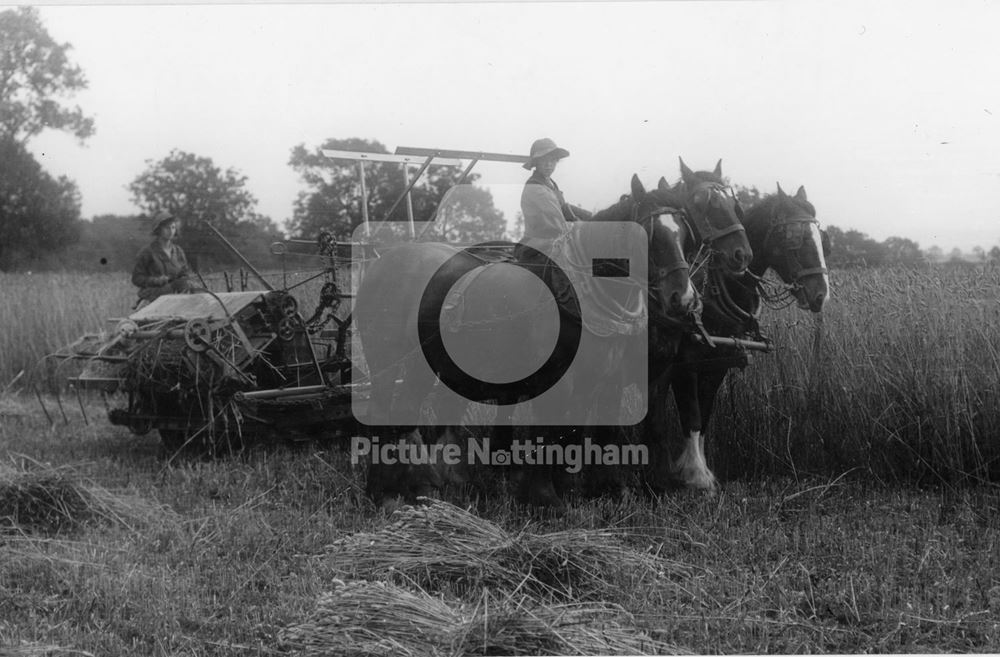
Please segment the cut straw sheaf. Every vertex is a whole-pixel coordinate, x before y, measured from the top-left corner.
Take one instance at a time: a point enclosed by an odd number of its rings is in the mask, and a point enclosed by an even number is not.
[[[282,629],[279,638],[282,647],[306,655],[405,655],[420,656],[570,654],[576,655],[613,654],[678,654],[677,648],[653,639],[636,627],[630,614],[615,605],[577,603],[545,606],[523,596],[499,598],[485,591],[475,604],[431,595],[423,591],[411,591],[386,582],[336,580],[332,591],[321,596],[316,608],[305,622]]]
[[[459,592],[490,587],[511,591],[525,590],[534,594],[559,599],[604,599],[608,589],[643,586],[684,578],[688,567],[630,547],[614,531],[578,529],[538,535],[527,531],[511,533],[495,524],[448,503],[428,499],[425,507],[401,507],[390,519],[392,523],[377,532],[355,534],[329,546],[328,557],[333,568],[349,577],[367,580],[389,579],[412,583],[426,590]]]
[[[136,496],[115,493],[87,481],[70,466],[53,467],[28,460],[13,464],[0,463],[0,531],[53,534],[75,529],[89,522],[104,521],[132,528],[136,528],[153,522],[171,519],[175,516],[169,509]]]

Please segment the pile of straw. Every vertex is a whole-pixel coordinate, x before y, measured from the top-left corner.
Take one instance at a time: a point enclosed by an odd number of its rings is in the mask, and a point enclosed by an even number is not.
[[[609,588],[619,588],[624,580],[631,586],[649,586],[669,575],[680,575],[685,566],[668,562],[652,554],[635,550],[624,543],[620,534],[611,531],[579,529],[538,535],[527,531],[510,533],[495,524],[445,502],[429,501],[424,507],[403,507],[393,514],[391,524],[376,532],[355,534],[330,546],[328,557],[333,567],[348,576],[369,581],[394,575],[428,590],[480,589],[485,586],[510,590],[525,589],[547,597],[579,599],[583,598],[600,599]]]
[[[88,522],[103,520],[130,527],[141,525],[173,515],[169,510],[137,497],[115,494],[99,486],[85,482],[81,476],[70,467],[53,467],[30,461],[12,465],[0,462],[0,531],[11,530],[52,534],[74,529]]]
[[[543,606],[524,598],[494,599],[486,592],[475,605],[433,596],[422,591],[414,592],[383,582],[353,581],[347,583],[337,580],[333,591],[322,596],[315,610],[305,622],[283,629],[279,636],[281,647],[308,655],[370,656],[375,655],[428,655],[623,654],[676,654],[676,648],[653,639],[636,627],[631,616],[618,607],[598,604],[572,604]]]

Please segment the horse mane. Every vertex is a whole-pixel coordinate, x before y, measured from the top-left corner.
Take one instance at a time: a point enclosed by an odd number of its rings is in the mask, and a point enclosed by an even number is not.
[[[693,172],[691,177],[697,182],[705,182],[716,183],[722,185],[727,184],[721,175],[717,175],[712,171],[707,171],[701,170]],[[682,175],[678,181],[677,185],[683,186],[685,183]]]
[[[630,220],[632,216],[631,209],[632,199],[632,195],[623,195],[617,203],[603,210],[601,210],[593,214],[589,221],[623,221]]]
[[[745,224],[749,227],[753,226],[760,222],[767,222],[781,204],[785,204],[790,207],[797,208],[806,212],[812,217],[816,217],[816,211],[812,203],[806,200],[797,199],[792,196],[785,194],[772,193],[763,198],[746,210]]]

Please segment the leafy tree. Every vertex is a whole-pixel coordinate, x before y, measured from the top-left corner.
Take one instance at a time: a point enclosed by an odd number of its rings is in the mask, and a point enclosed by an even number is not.
[[[885,251],[885,264],[909,266],[918,266],[926,263],[926,259],[917,242],[906,238],[892,236],[886,239],[883,244]]]
[[[80,68],[70,62],[67,54],[72,46],[55,42],[44,27],[35,7],[20,7],[0,12],[0,138],[7,139],[23,144],[46,128],[68,131],[82,141],[94,134],[94,120],[85,116],[79,106],[67,107],[57,99],[87,88],[87,82]]]
[[[987,255],[988,261],[992,263],[1000,263],[1000,246],[993,246],[989,251]]]
[[[488,190],[474,185],[464,184],[452,188],[446,192],[433,216],[433,234],[450,243],[463,244],[470,244],[503,239],[506,227],[506,223],[503,213],[494,207],[492,195]]]
[[[64,247],[76,240],[80,215],[80,196],[75,183],[65,177],[54,178],[45,172],[23,145],[10,139],[0,139],[0,242],[0,270],[7,270],[22,266],[47,252]]]
[[[221,170],[211,159],[174,149],[166,158],[155,162],[147,161],[148,168],[129,184],[133,202],[150,215],[165,211],[182,219],[182,243],[194,267],[210,267],[214,265],[234,265],[239,262],[205,224],[211,224],[238,248],[256,244],[251,253],[243,253],[248,257],[265,255],[267,243],[281,238],[280,232],[270,219],[255,212],[257,199],[246,189],[247,178],[234,169]]]
[[[887,246],[871,238],[866,234],[856,230],[844,230],[832,225],[826,228],[831,242],[831,250],[827,260],[830,266],[842,268],[851,267],[878,267],[885,263],[887,255]]]
[[[362,222],[361,191],[356,162],[331,160],[322,154],[322,149],[330,149],[387,153],[386,147],[379,142],[357,138],[344,139],[329,139],[311,151],[301,144],[293,148],[289,163],[308,188],[296,200],[290,227],[291,233],[309,238],[323,231],[330,231],[339,239],[347,239]],[[503,231],[503,216],[493,205],[492,194],[481,188],[478,193],[464,193],[455,200],[462,207],[450,208],[451,233],[471,241],[499,239]],[[401,164],[391,163],[365,162],[365,184],[368,197],[368,211],[370,220],[405,219],[406,211],[402,202],[391,217],[386,216],[390,208],[402,194],[406,186]],[[447,190],[453,187],[460,175],[460,170],[432,165],[411,192],[415,222],[423,222],[432,218]],[[473,183],[479,177],[471,174],[465,183]]]
[[[745,210],[748,210],[761,200],[763,196],[759,190],[755,186],[747,187],[740,185],[736,185],[734,188],[736,193],[737,199]]]
[[[936,263],[941,262],[944,258],[944,254],[943,250],[940,246],[934,245],[927,250],[926,255],[927,259],[932,262]]]
[[[126,272],[132,270],[137,252],[151,240],[149,223],[141,216],[98,215],[91,219],[79,222],[79,240],[59,254],[59,267],[75,271],[105,271]]]
[[[523,213],[519,210],[515,215],[513,225],[508,227],[508,228],[504,234],[503,239],[514,242],[519,241],[524,236],[525,225]]]

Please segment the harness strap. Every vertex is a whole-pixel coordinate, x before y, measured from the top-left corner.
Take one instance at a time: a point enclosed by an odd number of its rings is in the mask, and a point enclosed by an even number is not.
[[[817,267],[813,268],[801,269],[796,276],[796,280],[810,275],[821,274],[825,275],[828,274],[828,269],[825,267]]]
[[[720,237],[737,232],[745,232],[745,227],[741,224],[735,224],[722,229],[718,229],[712,226],[709,226],[710,234],[706,234],[703,238],[703,242],[711,242]],[[708,223],[706,219],[706,224]]]

